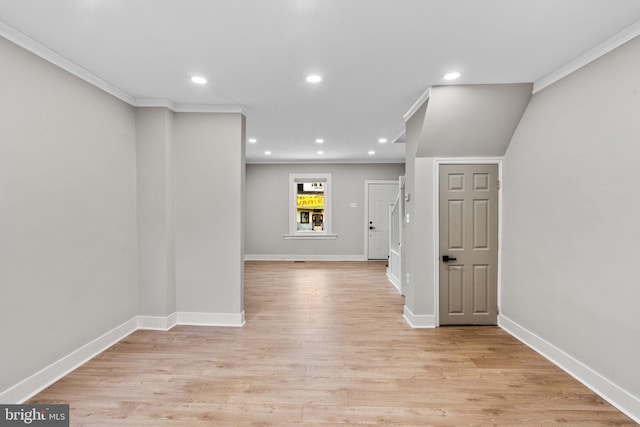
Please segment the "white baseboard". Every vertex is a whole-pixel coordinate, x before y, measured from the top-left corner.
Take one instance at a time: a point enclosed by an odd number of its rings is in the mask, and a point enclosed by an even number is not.
[[[217,326],[240,327],[245,324],[245,314],[244,311],[240,313],[211,313],[189,312],[177,312],[177,322],[180,325]]]
[[[498,325],[503,329],[565,371],[636,422],[640,424],[640,399],[616,385],[592,369],[557,347],[503,315],[498,315]]]
[[[168,316],[167,321],[167,330],[169,330],[178,324],[177,323],[178,316],[176,312],[175,312]]]
[[[0,393],[0,402],[6,404],[18,404],[24,402],[93,358],[137,330],[152,330],[167,331],[177,325],[230,326],[239,327],[245,324],[244,311],[240,313],[200,313],[182,312],[174,313],[166,317],[156,316],[137,316],[92,341],[55,362],[15,385]]]
[[[296,254],[278,254],[274,255],[270,254],[263,255],[257,254],[245,254],[245,260],[248,261],[367,261],[366,257],[360,254],[352,255],[316,255],[312,254],[308,255]]]
[[[401,293],[400,280],[400,279],[390,274],[389,269],[387,269],[387,277],[390,283],[397,289],[399,293]]]
[[[0,402],[5,403],[22,403],[91,359],[138,329],[138,319],[134,318],[113,329],[55,362],[37,372],[19,383],[0,393]]]
[[[436,320],[434,315],[417,315],[413,314],[409,308],[405,304],[403,317],[408,324],[413,328],[436,328]]]
[[[167,331],[178,325],[215,326],[240,327],[245,324],[244,311],[240,313],[218,313],[196,312],[176,312],[166,317],[156,316],[138,316],[138,329],[151,330]]]
[[[177,313],[173,313],[167,317],[155,316],[138,316],[138,329],[149,330],[154,330],[167,331],[176,326],[177,322]]]

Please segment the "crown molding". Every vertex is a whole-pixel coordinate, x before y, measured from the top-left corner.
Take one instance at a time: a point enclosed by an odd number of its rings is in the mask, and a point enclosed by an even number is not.
[[[533,94],[556,82],[602,56],[619,47],[640,35],[640,21],[638,21],[623,30],[559,68],[557,70],[534,82],[533,90]],[[430,95],[431,87],[423,93],[403,117],[405,122],[429,99]]]
[[[231,113],[242,114],[246,116],[248,115],[248,110],[245,106],[241,105],[230,105],[200,104],[175,104],[174,112],[187,113]]]
[[[404,122],[408,121],[415,112],[429,99],[431,90],[431,87],[430,87],[426,89],[426,90],[403,116]]]
[[[78,77],[123,101],[131,105],[134,104],[135,98],[127,93],[114,86],[71,61],[41,44],[1,21],[0,22],[0,35],[10,41],[49,62]]]
[[[586,52],[576,58],[548,75],[534,82],[533,90],[533,94],[547,87],[590,63],[636,37],[640,36],[640,20],[633,24]]]
[[[125,92],[57,53],[5,23],[0,20],[0,35],[19,46],[81,79],[134,107],[164,107],[176,112],[232,113],[247,115],[249,110],[244,105],[203,105],[179,104],[168,98],[137,98]]]
[[[406,143],[406,128],[405,128],[392,140],[392,144],[402,143]]]
[[[378,160],[368,159],[363,160],[353,159],[328,159],[323,161],[313,160],[281,160],[275,159],[270,161],[268,160],[246,157],[246,164],[263,165],[326,165],[361,164],[404,164],[406,159],[382,159]]]
[[[226,105],[204,104],[184,104],[176,103],[172,100],[167,98],[136,98],[132,105],[136,107],[161,107],[169,109],[174,112],[181,113],[230,113],[248,115],[248,109],[242,105]]]
[[[175,112],[177,107],[175,103],[171,100],[167,98],[135,98],[134,102],[132,105],[136,107],[163,107],[171,110]]]

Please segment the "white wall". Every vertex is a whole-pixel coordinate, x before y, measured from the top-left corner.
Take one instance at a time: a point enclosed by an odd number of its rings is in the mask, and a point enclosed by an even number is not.
[[[331,258],[364,259],[364,180],[397,180],[404,172],[404,164],[281,164],[277,165],[257,164],[249,164],[246,170],[247,207],[246,212],[246,249],[247,257],[309,257],[318,256]],[[289,233],[289,173],[330,173],[332,177],[332,211],[333,216],[332,231],[339,236],[334,240],[285,240],[283,236]],[[351,207],[351,203],[356,203],[358,207]]]
[[[533,83],[511,83],[507,84],[485,84],[432,86],[429,91],[428,105],[417,151],[417,157],[492,157],[504,155],[506,149],[532,94]]]
[[[433,202],[434,198],[433,185],[434,158],[422,158],[416,156],[423,130],[427,104],[425,103],[407,120],[407,167],[405,193],[409,195],[409,200],[405,205],[405,220],[403,270],[404,274],[405,306],[411,313],[405,313],[409,322],[415,327],[436,326],[434,295],[435,288],[434,279],[434,270],[437,266],[437,262],[433,244],[434,239],[433,230],[434,223]],[[410,222],[406,223],[406,214],[409,214]],[[407,273],[409,278],[407,282]]]
[[[242,311],[244,237],[243,232],[244,166],[244,116],[240,114],[188,113],[175,113],[174,118],[174,135],[176,194],[176,262],[177,312],[208,314],[212,319],[218,314],[240,315]]]
[[[165,108],[135,108],[136,128],[137,176],[138,257],[139,267],[139,315],[166,317],[176,312],[175,251],[174,186],[173,133],[173,112]]]
[[[640,259],[640,80],[640,39],[636,39],[534,95],[511,142],[504,161],[502,290],[501,314],[541,338],[635,397],[636,416],[640,417],[637,404],[640,400],[640,309],[640,282],[634,269]]]
[[[0,205],[0,370],[0,392],[137,315],[136,180],[135,126],[133,108],[0,37]]]

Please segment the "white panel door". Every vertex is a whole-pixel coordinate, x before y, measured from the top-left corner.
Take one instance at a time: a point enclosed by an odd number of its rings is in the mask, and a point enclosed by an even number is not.
[[[399,190],[397,183],[368,183],[368,251],[367,258],[371,260],[382,259],[387,259],[389,254],[389,204],[395,201]]]

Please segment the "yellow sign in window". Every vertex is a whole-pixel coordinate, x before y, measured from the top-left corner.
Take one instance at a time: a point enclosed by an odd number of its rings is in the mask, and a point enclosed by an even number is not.
[[[297,195],[297,208],[320,208],[324,207],[324,195]]]

